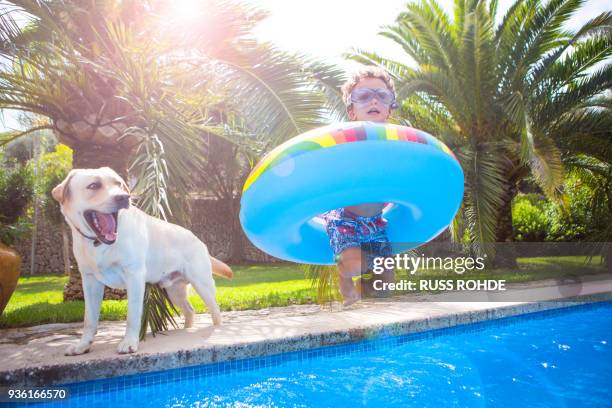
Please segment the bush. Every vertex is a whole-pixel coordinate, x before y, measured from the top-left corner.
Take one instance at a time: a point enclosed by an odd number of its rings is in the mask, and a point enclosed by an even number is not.
[[[598,197],[592,184],[587,183],[579,176],[572,174],[566,178],[564,185],[564,205],[549,202],[543,197],[537,194],[519,194],[513,201],[512,210],[514,237],[515,241],[558,241],[563,242],[584,240],[609,241],[612,219],[611,205],[608,197],[610,188],[606,189],[599,189],[604,191],[603,197]],[[595,206],[596,202],[599,202],[599,207]],[[597,213],[596,208],[601,208]]]
[[[56,144],[55,151],[43,154],[39,161],[41,172],[37,182],[38,186],[39,196],[42,200],[42,204],[45,214],[53,223],[58,224],[64,222],[60,210],[59,205],[52,197],[51,193],[52,189],[63,181],[72,167],[72,151],[68,146],[61,144]]]
[[[546,213],[546,209],[551,205],[546,200],[537,194],[532,193],[530,194],[520,194],[513,200],[512,207],[513,232],[515,241],[521,241],[540,242],[546,240],[548,231],[550,227],[551,222]]]
[[[547,215],[551,221],[550,229],[548,235],[548,241],[576,241],[584,239],[593,234],[595,228],[599,220],[592,217],[592,207],[593,191],[577,177],[567,177],[564,187],[566,197],[566,206],[557,205],[551,206],[547,211]]]
[[[22,217],[27,209],[33,197],[34,187],[34,181],[31,167],[27,165],[19,165],[15,164],[11,167],[5,168],[0,168],[0,241],[8,245],[12,245],[16,239],[20,238],[28,234],[31,229],[31,225]]]

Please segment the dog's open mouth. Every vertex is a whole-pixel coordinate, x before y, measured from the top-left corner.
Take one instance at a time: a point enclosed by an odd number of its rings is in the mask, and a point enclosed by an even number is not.
[[[84,217],[93,231],[95,231],[97,238],[102,242],[109,245],[114,243],[117,238],[118,216],[118,212],[108,213],[104,213],[93,210],[88,210],[84,212]]]

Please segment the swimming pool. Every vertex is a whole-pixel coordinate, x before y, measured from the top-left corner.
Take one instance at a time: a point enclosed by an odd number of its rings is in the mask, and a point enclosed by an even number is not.
[[[421,333],[252,359],[81,383],[69,386],[72,394],[69,401],[35,406],[114,407],[150,406],[169,407],[256,406],[352,406],[479,407],[490,406],[513,407],[599,407],[612,406],[612,302],[602,302],[575,307],[536,313]]]

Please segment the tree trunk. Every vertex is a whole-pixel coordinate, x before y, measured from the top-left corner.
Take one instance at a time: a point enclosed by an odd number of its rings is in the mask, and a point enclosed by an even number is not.
[[[39,195],[35,189],[33,197],[33,204],[34,208],[31,246],[30,261],[30,275],[34,275],[36,271],[36,253],[38,238],[38,230],[40,207]],[[35,164],[34,169],[34,179],[39,181],[40,151],[40,141],[38,136],[34,140],[33,156]]]
[[[36,271],[36,259],[38,236],[39,210],[39,203],[37,197],[35,193],[34,201],[34,205],[33,224],[31,236],[30,261],[30,270],[29,274],[34,275]],[[36,174],[35,172],[35,177],[37,177]]]
[[[245,259],[245,239],[239,219],[240,203],[240,197],[236,197],[232,199],[229,207],[231,216],[230,224],[231,228],[230,247],[230,257],[229,262],[234,263],[242,263]]]
[[[505,186],[503,197],[503,203],[500,209],[498,217],[498,223],[496,231],[496,253],[493,265],[496,268],[509,268],[517,270],[518,266],[516,259],[518,255],[511,242],[513,242],[512,207],[512,201],[517,193],[517,187],[515,181],[508,181]]]
[[[61,225],[62,241],[62,252],[64,267],[64,276],[70,276],[71,267],[70,250],[70,245],[69,232],[66,223],[62,221]]]
[[[123,179],[127,181],[129,160],[131,151],[121,148],[116,147],[91,144],[81,142],[70,147],[74,150],[73,159],[73,168],[90,168],[109,167],[116,171]]]
[[[127,181],[127,171],[130,155],[130,151],[124,148],[118,148],[111,146],[103,146],[81,142],[75,143],[70,147],[74,150],[73,157],[73,168],[97,168],[106,166],[110,167],[114,170]],[[83,294],[81,276],[77,267],[70,269],[70,274],[69,281],[64,288],[64,301],[83,300]],[[104,299],[126,299],[126,291],[122,289],[113,289],[105,287]]]

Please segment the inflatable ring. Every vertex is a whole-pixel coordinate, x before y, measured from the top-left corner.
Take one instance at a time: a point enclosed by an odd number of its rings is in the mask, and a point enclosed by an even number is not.
[[[267,154],[252,171],[245,182],[241,198],[240,221],[246,235],[256,247],[273,256],[290,261],[313,264],[334,264],[334,258],[324,223],[318,215],[333,209],[363,203],[394,203],[384,209],[384,217],[388,220],[387,235],[391,243],[415,243],[412,247],[431,240],[449,225],[459,208],[463,196],[464,176],[457,159],[447,146],[432,136],[420,130],[392,124],[367,122],[348,122],[316,129],[290,139]]]

